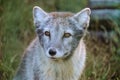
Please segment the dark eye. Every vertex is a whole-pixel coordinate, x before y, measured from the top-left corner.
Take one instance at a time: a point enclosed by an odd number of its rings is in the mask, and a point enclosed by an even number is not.
[[[63,37],[67,38],[71,36],[71,34],[69,33],[64,33],[64,36]]]
[[[50,36],[50,32],[49,31],[45,31],[45,35],[48,36]]]

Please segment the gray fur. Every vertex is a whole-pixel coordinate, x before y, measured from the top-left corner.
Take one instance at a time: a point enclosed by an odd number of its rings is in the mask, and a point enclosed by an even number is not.
[[[83,41],[83,37],[86,30],[86,26],[87,28],[89,24],[89,21],[90,9],[87,8],[76,14],[74,14],[66,12],[56,12],[48,13],[44,12],[41,8],[37,7],[34,7],[33,11],[34,23],[36,27],[36,30],[37,36],[25,51],[23,58],[16,75],[13,80],[77,80],[79,79],[84,68],[85,63],[86,51],[85,46]],[[57,53],[53,56],[52,57],[49,53],[50,49],[54,49],[56,52]],[[71,34],[72,35],[68,37],[64,37],[64,34],[67,33]],[[50,36],[46,36],[45,33],[46,31],[50,32]]]

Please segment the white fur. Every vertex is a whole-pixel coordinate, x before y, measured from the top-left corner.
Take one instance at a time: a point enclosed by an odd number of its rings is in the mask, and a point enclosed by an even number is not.
[[[80,42],[78,46],[74,52],[72,57],[70,58],[72,59],[67,60],[63,61],[65,60],[57,60],[59,61],[52,60],[45,56],[45,54],[42,48],[39,44],[39,43],[38,39],[35,39],[35,40],[28,49],[29,52],[32,52],[33,55],[34,69],[38,69],[35,71],[38,71],[39,77],[40,79],[38,80],[77,80],[79,79],[82,72],[84,68],[85,62],[86,53],[85,46],[82,39],[81,41],[80,39]],[[31,74],[26,75],[30,77],[34,75],[33,74],[29,75]],[[31,67],[29,65],[25,65],[29,68]],[[28,73],[31,73],[29,70]]]

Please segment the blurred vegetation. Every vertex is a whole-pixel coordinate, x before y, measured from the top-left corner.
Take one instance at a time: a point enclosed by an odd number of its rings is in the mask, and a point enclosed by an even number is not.
[[[20,61],[22,54],[24,50],[35,36],[34,25],[33,27],[32,10],[33,6],[35,6],[37,5],[44,9],[44,10],[48,12],[53,11],[68,11],[77,12],[79,11],[87,5],[87,0],[62,0],[17,0],[0,0],[0,80],[12,80],[13,77]],[[113,31],[115,34],[116,35],[112,37],[108,43],[105,43],[100,40],[96,37],[95,37],[88,35],[86,39],[87,49],[88,53],[87,58],[86,68],[83,75],[81,80],[120,80],[120,70],[119,72],[120,66],[120,44],[119,46],[120,40],[120,28],[119,19],[112,19],[115,25],[114,29],[113,27]],[[98,23],[94,24],[97,25],[97,24]]]

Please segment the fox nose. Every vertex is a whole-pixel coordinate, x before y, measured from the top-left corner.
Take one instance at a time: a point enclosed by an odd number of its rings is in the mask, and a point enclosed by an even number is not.
[[[49,52],[50,55],[52,56],[56,55],[56,50],[50,49]]]

